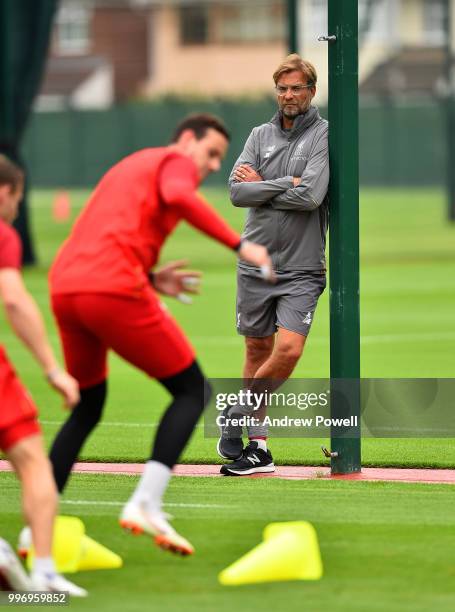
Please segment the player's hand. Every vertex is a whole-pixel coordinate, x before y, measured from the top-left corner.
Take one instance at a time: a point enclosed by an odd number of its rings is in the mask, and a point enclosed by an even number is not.
[[[293,181],[294,187],[296,187],[301,184],[301,177],[293,177]]]
[[[260,174],[255,171],[252,167],[246,164],[241,164],[235,169],[234,173],[234,177],[237,182],[255,182],[262,181],[263,179]]]
[[[73,408],[80,400],[80,395],[78,382],[70,375],[65,371],[57,367],[47,373],[47,380],[54,389],[63,396],[66,408]]]
[[[188,294],[199,294],[202,272],[193,270],[181,270],[188,264],[188,260],[178,260],[164,265],[153,271],[153,284],[155,288],[159,293],[176,298],[185,304],[193,302]]]
[[[272,283],[276,282],[276,277],[269,254],[266,248],[260,245],[247,241],[242,241],[241,246],[238,252],[240,258],[249,263],[260,268],[262,276],[269,282]]]

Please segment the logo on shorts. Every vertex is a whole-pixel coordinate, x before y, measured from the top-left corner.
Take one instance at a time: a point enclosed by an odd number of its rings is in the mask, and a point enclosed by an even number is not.
[[[241,314],[242,313],[238,312],[237,317],[237,325],[236,323],[237,328],[240,327],[240,320]]]
[[[312,322],[312,313],[310,312],[309,311],[305,317],[302,322],[305,324],[310,325]]]

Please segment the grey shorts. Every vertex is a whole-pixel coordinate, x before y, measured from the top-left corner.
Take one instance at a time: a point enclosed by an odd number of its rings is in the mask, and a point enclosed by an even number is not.
[[[326,285],[326,277],[325,273],[303,271],[281,272],[277,273],[277,282],[273,286],[262,279],[259,272],[255,270],[238,267],[237,276],[237,295],[236,318],[237,330],[239,334],[251,337],[266,337],[274,334],[279,327],[307,336],[309,332],[318,300]]]

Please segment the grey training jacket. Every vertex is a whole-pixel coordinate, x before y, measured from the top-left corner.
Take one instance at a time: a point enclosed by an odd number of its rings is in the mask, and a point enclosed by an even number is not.
[[[229,178],[230,197],[234,206],[249,208],[246,224],[242,237],[267,247],[276,271],[324,271],[326,267],[325,260],[325,246],[328,223],[328,199],[327,194],[329,178],[328,139],[328,122],[321,118],[316,107],[312,106],[307,112],[297,117],[291,130],[286,132],[281,126],[281,113],[277,112],[271,121],[253,129],[240,156],[237,160]],[[234,182],[234,169],[241,164],[249,164],[262,176],[263,182]],[[294,188],[292,177],[301,177],[301,184]],[[247,263],[239,262],[242,268],[252,268]]]

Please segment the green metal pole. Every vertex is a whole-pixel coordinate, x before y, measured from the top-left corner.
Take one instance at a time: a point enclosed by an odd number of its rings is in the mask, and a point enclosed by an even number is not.
[[[332,396],[331,400],[332,418],[345,417],[349,414],[358,417],[358,425],[350,430],[349,437],[332,432],[331,447],[332,452],[331,465],[332,475],[359,472],[361,468],[360,445],[360,332],[359,309],[359,216],[358,135],[358,0],[328,0],[329,48],[329,112],[330,130],[329,143],[331,176],[330,186],[330,369],[332,384]],[[330,40],[333,35],[336,39]]]
[[[444,28],[446,36],[445,44],[446,60],[446,75],[447,89],[445,103],[446,126],[447,138],[447,160],[446,164],[447,172],[447,215],[450,222],[455,222],[455,64],[454,49],[455,41],[452,40],[454,34],[453,21],[455,17],[453,13],[453,0],[446,0],[444,7]]]
[[[298,29],[298,0],[287,0],[287,12],[288,34],[288,50],[289,54],[299,52]]]

